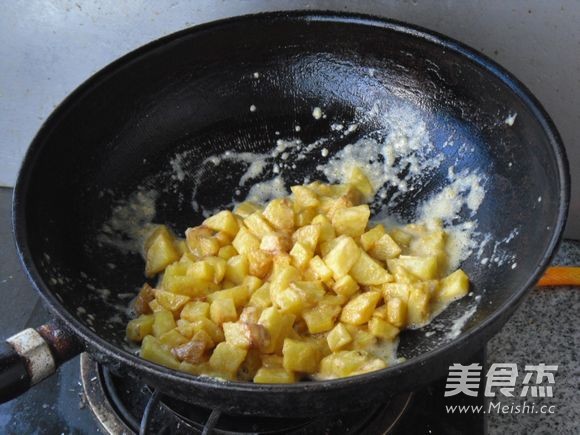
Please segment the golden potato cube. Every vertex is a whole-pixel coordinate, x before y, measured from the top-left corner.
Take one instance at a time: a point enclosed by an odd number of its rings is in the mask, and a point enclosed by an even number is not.
[[[257,211],[252,214],[244,219],[244,223],[251,232],[260,240],[267,234],[275,232],[273,228],[266,219],[260,211]]]
[[[387,234],[384,234],[380,239],[376,241],[373,245],[368,251],[369,254],[376,259],[383,261],[385,261],[389,259],[398,257],[402,251],[398,244]]]
[[[293,186],[290,188],[293,194],[293,198],[295,203],[302,209],[310,207],[314,207],[318,206],[319,202],[318,197],[316,193],[306,186],[299,185],[297,186]]]
[[[225,279],[229,280],[236,284],[241,284],[246,276],[249,274],[249,265],[247,257],[244,255],[237,255],[227,260],[226,266]]]
[[[156,300],[152,300],[148,305],[152,313],[155,313],[159,311],[165,311],[166,309],[160,305],[158,301]]]
[[[393,240],[400,246],[405,247],[409,247],[410,244],[413,238],[413,236],[404,230],[400,228],[393,228],[389,233]]]
[[[166,332],[159,337],[159,341],[162,345],[168,349],[172,349],[181,345],[185,343],[189,340],[179,333],[177,329],[173,329]]]
[[[348,196],[342,196],[335,199],[325,198],[321,198],[321,202],[319,207],[319,211],[324,214],[332,221],[335,228],[333,219],[336,214],[338,210],[341,210],[353,207],[355,204]]]
[[[376,307],[372,315],[372,317],[377,317],[381,319],[389,321],[388,320],[388,308],[386,303],[377,307]]]
[[[331,222],[325,215],[317,215],[312,219],[311,224],[320,226],[319,242],[323,242],[331,240],[336,238],[336,234]]]
[[[377,338],[365,328],[361,327],[357,327],[352,325],[347,325],[351,327],[351,330],[349,331],[353,337],[353,341],[350,346],[354,350],[367,350],[377,344]],[[377,317],[372,317],[371,320],[376,318]]]
[[[289,253],[292,259],[292,265],[299,269],[304,269],[308,266],[310,261],[313,257],[313,251],[302,243],[297,241],[292,249]]]
[[[313,219],[318,213],[317,207],[309,207],[311,208],[306,208],[299,211],[295,216],[295,227],[302,227],[311,224]]]
[[[393,277],[378,263],[373,259],[364,251],[360,249],[360,254],[349,272],[354,280],[363,285],[379,285],[393,280]]]
[[[254,251],[260,248],[260,240],[255,236],[246,228],[242,227],[239,230],[232,243],[235,249],[241,254],[246,254],[250,252]]]
[[[193,276],[165,275],[162,282],[163,289],[176,294],[184,295],[190,297],[200,297],[218,288],[218,285],[210,281],[201,280],[197,279]]]
[[[205,261],[197,261],[190,264],[187,271],[187,275],[194,277],[196,280],[200,280],[212,282],[215,282],[215,270],[212,264],[204,260]],[[215,257],[205,257],[208,258],[217,258]]]
[[[157,289],[155,292],[155,297],[158,302],[162,306],[166,309],[173,312],[179,311],[190,299],[190,297],[178,294],[172,293],[164,290]]]
[[[235,304],[233,298],[225,298],[221,299],[216,299],[211,303],[210,308],[210,317],[212,321],[219,325],[220,325],[226,322],[233,322],[237,320],[237,313]]]
[[[212,266],[213,270],[213,283],[219,284],[224,279],[226,270],[227,264],[226,260],[217,256],[209,256],[204,258],[203,262],[205,262]]]
[[[247,257],[249,265],[249,274],[259,278],[264,278],[271,272],[273,264],[272,256],[273,255],[269,253],[260,249],[247,253]]]
[[[319,304],[312,308],[306,310],[301,314],[306,323],[308,330],[311,334],[315,334],[328,331],[332,329],[335,326],[336,320],[342,308],[338,305]]]
[[[254,203],[247,201],[239,204],[235,209],[235,214],[239,216],[244,219],[246,218],[257,211],[261,210],[260,206]]]
[[[294,340],[286,337],[283,344],[283,366],[287,371],[291,371],[307,373],[314,373],[318,370],[318,366],[321,358],[321,354],[317,345],[313,342]]]
[[[218,242],[220,246],[221,247],[225,246],[230,245],[234,236],[231,235],[223,231],[218,231],[214,236],[214,237]]]
[[[320,363],[320,369],[319,373],[321,378],[326,379],[332,379],[345,377],[369,372],[388,367],[387,364],[381,359],[373,357],[366,352],[361,350],[351,351],[344,350],[329,355],[323,358]]]
[[[214,343],[220,342],[224,340],[223,332],[220,326],[211,320],[206,318],[200,318],[191,323],[194,331],[194,336],[200,331],[206,332],[211,338]]]
[[[400,265],[413,274],[422,280],[429,280],[437,278],[438,274],[438,264],[437,257],[433,256],[425,257],[410,256],[402,255],[400,257],[388,260],[387,263],[390,271],[391,267],[396,268],[396,265]]]
[[[270,296],[270,283],[265,283],[258,289],[252,294],[248,303],[249,306],[261,308],[266,308],[272,305],[272,302]]]
[[[227,260],[234,256],[238,255],[238,253],[233,246],[229,245],[228,245],[221,247],[218,251],[218,252],[217,256],[225,260]]]
[[[360,237],[360,243],[362,248],[367,251],[385,234],[385,230],[383,224],[378,224],[371,229],[364,233]]]
[[[259,278],[254,276],[247,275],[242,283],[242,285],[246,286],[248,290],[249,295],[253,294],[255,291],[263,285],[263,281]]]
[[[235,236],[239,229],[237,221],[233,213],[227,210],[224,210],[206,219],[202,224],[206,226],[217,232],[222,231],[226,233],[232,237]]]
[[[148,304],[155,298],[155,293],[153,288],[149,284],[145,283],[141,288],[136,298],[133,300],[132,305],[134,309],[137,314],[150,314],[152,311]]]
[[[203,317],[209,318],[209,305],[207,302],[197,301],[193,301],[186,304],[181,311],[180,317],[183,319],[188,320],[192,322]]]
[[[355,294],[359,289],[359,285],[350,275],[346,275],[341,278],[337,280],[334,284],[332,288],[335,293],[342,296],[349,297]]]
[[[399,329],[395,326],[384,320],[377,317],[372,317],[369,321],[368,325],[369,331],[371,334],[379,338],[391,341],[395,339],[399,333]]]
[[[216,291],[207,295],[207,300],[211,303],[218,300],[223,299],[232,299],[236,308],[240,308],[244,306],[248,301],[250,297],[250,292],[247,286],[243,284],[241,285],[218,291]]]
[[[321,256],[324,257],[342,240],[344,236],[342,236],[328,241],[320,242],[317,249]]]
[[[362,293],[352,299],[343,307],[340,319],[342,322],[354,325],[361,325],[369,321],[377,304],[381,297],[381,293],[373,291]]]
[[[332,218],[332,224],[335,229],[337,234],[353,237],[358,237],[363,234],[367,226],[370,215],[370,207],[366,204],[357,206],[337,209]]]
[[[176,322],[176,330],[182,335],[187,338],[191,339],[193,336],[195,332],[193,324],[191,322],[184,319],[178,319]]]
[[[440,288],[437,294],[437,300],[444,303],[448,303],[461,298],[467,294],[469,290],[469,279],[463,270],[459,269],[441,280],[440,284],[441,284]]]
[[[417,327],[422,326],[428,322],[430,314],[429,305],[429,294],[426,292],[416,288],[414,288],[410,293],[408,304],[408,324],[413,327]]]
[[[292,383],[296,382],[296,377],[294,373],[286,371],[284,368],[271,368],[261,367],[257,372],[253,379],[253,383],[270,384],[285,384]]]
[[[298,270],[292,266],[282,265],[275,268],[272,275],[270,279],[270,295],[272,300],[274,302],[276,294],[289,287],[290,283],[300,279],[300,274]]]
[[[263,367],[268,368],[283,368],[283,358],[281,354],[280,355],[270,354],[263,354],[262,352],[261,357]]]
[[[257,349],[249,349],[245,359],[238,370],[237,374],[238,380],[247,382],[251,382],[257,373],[260,368],[262,367],[262,363],[259,350]]]
[[[374,193],[374,189],[368,178],[360,167],[356,166],[352,168],[348,178],[349,184],[353,186],[360,191],[365,198],[371,198]]]
[[[211,230],[206,227],[196,227],[194,228],[188,228],[185,233],[186,235],[186,242],[190,252],[200,258],[209,255],[216,255],[221,247],[219,241],[210,235],[206,235],[208,230],[211,235]]]
[[[282,349],[284,339],[292,332],[292,328],[295,318],[294,314],[286,313],[282,313],[274,307],[269,307],[264,309],[260,317],[258,324],[263,325],[270,335],[270,342],[261,351],[265,353],[280,353]]]
[[[233,345],[227,342],[222,342],[217,345],[212,354],[209,360],[210,367],[219,372],[227,374],[232,377],[234,377],[237,371],[247,355],[247,350]]]
[[[333,276],[333,272],[319,256],[315,256],[310,260],[308,269],[305,275],[308,279],[320,280],[326,282],[330,280]]]
[[[259,246],[259,249],[275,255],[282,253],[286,253],[290,250],[292,246],[292,242],[291,237],[284,233],[271,233],[264,235]]]
[[[419,282],[420,278],[415,275],[404,267],[401,263],[397,262],[398,259],[388,259],[387,262],[388,270],[393,276],[396,283],[405,284],[413,284]]]
[[[275,229],[280,230],[292,230],[294,227],[294,221],[295,219],[293,207],[291,201],[287,199],[274,199],[269,202],[263,212],[264,216]]]
[[[292,260],[289,254],[287,253],[279,253],[272,256],[273,262],[273,271],[281,267],[284,267],[291,266]]]
[[[250,331],[248,325],[244,323],[235,322],[225,322],[222,326],[225,338],[225,341],[235,346],[247,349],[251,346],[251,340]]]
[[[315,224],[311,224],[302,227],[296,230],[293,235],[292,238],[294,242],[298,242],[313,251],[316,249],[320,235],[321,231],[320,225]]]
[[[349,272],[358,259],[361,254],[361,250],[356,244],[352,237],[344,236],[336,240],[338,241],[329,253],[324,258],[324,263],[332,270],[334,279],[337,280],[349,273]]]
[[[313,303],[320,301],[325,294],[325,289],[321,282],[317,280],[307,281],[302,280],[300,281],[296,281],[290,284],[290,287],[298,290],[301,294],[305,295],[308,300]]]
[[[352,342],[352,337],[346,327],[342,323],[338,323],[327,335],[327,342],[329,347],[332,352],[336,352],[345,346]]]
[[[178,251],[179,255],[184,255],[185,253],[189,253],[189,249],[188,249],[186,241],[183,239],[176,239],[174,244],[177,251]]]
[[[147,277],[151,277],[162,271],[170,264],[179,260],[180,254],[175,245],[175,239],[166,226],[159,226],[152,234],[146,243],[146,259],[145,274]]]
[[[176,327],[176,325],[173,314],[169,311],[165,310],[154,312],[154,321],[152,331],[154,336],[158,338],[166,332]]]
[[[171,352],[163,347],[156,337],[149,335],[144,337],[140,351],[141,358],[169,368],[177,370],[179,367],[179,362]]]
[[[401,299],[397,298],[391,298],[386,302],[387,312],[387,316],[386,320],[390,323],[399,328],[404,328],[407,323],[407,313],[408,311],[407,302]]]
[[[409,246],[409,254],[423,257],[434,256],[438,259],[440,268],[443,269],[447,266],[446,241],[446,234],[443,229],[430,230],[427,234],[426,234],[412,240]]]
[[[136,342],[141,342],[145,336],[153,334],[154,314],[143,314],[139,316],[139,317],[128,322],[126,330],[126,335],[129,340]]]
[[[281,312],[286,313],[299,314],[308,306],[308,302],[305,295],[301,294],[296,288],[289,287],[283,290],[282,290],[275,294],[272,300],[276,306]]]

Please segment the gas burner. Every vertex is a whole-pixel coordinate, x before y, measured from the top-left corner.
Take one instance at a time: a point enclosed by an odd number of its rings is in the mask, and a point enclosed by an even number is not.
[[[82,383],[87,402],[94,415],[106,433],[127,435],[139,433],[172,434],[219,434],[228,435],[253,433],[274,435],[313,434],[388,434],[392,432],[409,406],[413,395],[410,393],[397,396],[370,409],[366,409],[344,414],[303,419],[258,417],[254,416],[231,416],[180,401],[158,394],[148,387],[131,378],[121,378],[114,375],[107,369],[90,359],[86,353],[80,357]]]

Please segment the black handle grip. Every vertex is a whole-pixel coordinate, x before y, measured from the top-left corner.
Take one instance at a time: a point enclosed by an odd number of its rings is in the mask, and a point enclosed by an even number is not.
[[[4,342],[0,342],[0,404],[11,400],[28,390],[32,386],[54,373],[59,366],[81,352],[82,346],[75,337],[55,324],[48,323],[36,329],[29,328],[9,338]]]
[[[0,404],[13,399],[28,390],[31,384],[31,380],[27,370],[26,360],[18,354],[12,346],[7,342],[0,342]]]

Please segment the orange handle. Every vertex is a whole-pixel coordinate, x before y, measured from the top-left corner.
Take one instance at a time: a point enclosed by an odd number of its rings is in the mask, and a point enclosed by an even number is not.
[[[548,268],[543,276],[539,281],[537,285],[540,286],[580,286],[580,267],[568,267],[559,266]]]

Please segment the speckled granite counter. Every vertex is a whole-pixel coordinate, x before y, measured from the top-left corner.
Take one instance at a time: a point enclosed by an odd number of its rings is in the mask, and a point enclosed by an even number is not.
[[[488,365],[495,363],[517,363],[520,370],[527,364],[558,364],[558,370],[555,377],[552,398],[527,398],[528,403],[535,402],[536,408],[542,405],[555,405],[554,414],[539,414],[492,413],[488,414],[488,426],[489,434],[580,434],[580,364],[579,360],[580,340],[580,289],[570,287],[534,289],[504,327],[488,344]],[[565,240],[553,262],[554,265],[580,265],[580,242]],[[505,404],[520,404],[524,401],[516,397]]]

